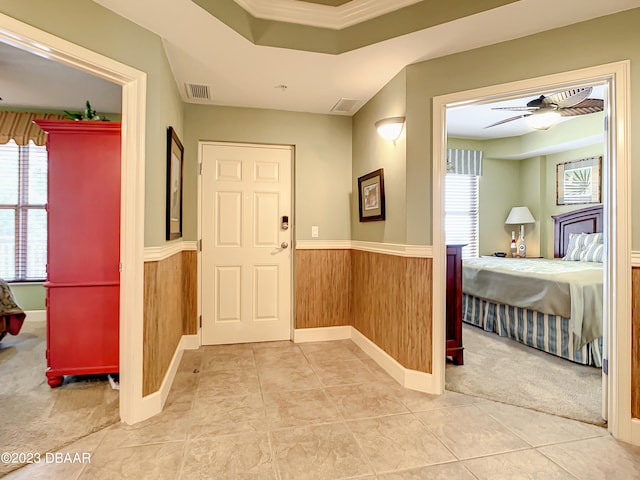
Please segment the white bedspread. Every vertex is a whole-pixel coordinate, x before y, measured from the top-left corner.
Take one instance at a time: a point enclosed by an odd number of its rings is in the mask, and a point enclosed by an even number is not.
[[[589,262],[568,262],[556,259],[521,259],[489,257],[463,260],[463,293],[501,303],[554,315],[570,318],[574,337],[574,348],[581,348],[584,344],[602,336],[603,284],[602,264]]]

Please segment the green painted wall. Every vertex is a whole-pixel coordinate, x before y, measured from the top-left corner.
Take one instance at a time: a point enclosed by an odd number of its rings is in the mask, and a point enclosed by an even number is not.
[[[556,205],[556,168],[557,164],[565,162],[578,160],[595,156],[603,156],[603,144],[598,144],[547,156],[546,159],[545,169],[543,173],[544,177],[545,189],[544,195],[545,199],[543,217],[546,223],[545,235],[542,238],[545,256],[550,258],[553,257],[553,221],[550,216],[590,206],[584,204],[580,205],[562,206]]]
[[[353,174],[351,206],[352,230],[352,240],[406,244],[407,201],[405,196],[407,179],[404,159],[406,155],[406,137],[404,129],[396,143],[384,139],[378,135],[374,125],[376,121],[386,118],[405,115],[406,76],[404,71],[399,74],[354,116],[353,141]],[[358,177],[359,177],[383,167],[386,207],[386,221],[360,222],[358,204]]]
[[[13,293],[18,304],[24,311],[33,310],[45,310],[45,290],[42,284],[11,284],[10,288]]]
[[[545,163],[544,158],[538,157],[534,157],[520,161],[520,169],[519,173],[520,183],[520,196],[518,204],[513,206],[527,206],[536,221],[534,224],[528,224],[524,226],[527,251],[527,256],[541,256],[541,225],[543,222],[543,208],[544,199],[542,195],[544,183]],[[520,227],[516,226],[516,236]]]
[[[484,172],[479,182],[479,255],[489,255],[496,251],[509,251],[512,230],[518,235],[518,227],[504,224],[512,206],[527,205],[537,222],[525,226],[525,235],[528,255],[553,258],[553,244],[554,228],[551,216],[585,207],[586,205],[556,206],[556,165],[563,162],[603,155],[603,144],[601,143],[546,156],[538,156],[520,160],[497,159],[490,156],[492,152],[504,150],[503,142],[511,149],[515,138],[483,141],[449,138],[447,147],[480,150],[486,153],[484,159]]]
[[[407,132],[406,157],[406,183],[407,225],[406,244],[432,244],[431,214],[432,98],[441,95],[623,60],[631,60],[631,98],[640,97],[640,74],[632,66],[640,62],[640,28],[640,8],[498,44],[411,65],[406,68],[406,92],[398,92],[398,100],[406,94]],[[640,102],[632,102],[631,108],[630,139],[640,135]],[[640,175],[634,174],[632,178],[632,215],[640,206]],[[637,172],[640,144],[631,143],[632,172]],[[632,228],[634,249],[640,248],[640,222],[634,222]],[[364,128],[365,119],[355,115],[354,132]],[[379,101],[378,97],[385,97],[383,89],[366,107]],[[375,132],[370,132],[369,142],[374,143]],[[383,156],[377,155],[371,162],[381,161]],[[354,151],[354,159],[361,153]]]
[[[244,108],[207,106],[187,104],[185,108],[185,126],[184,205],[186,214],[184,220],[185,238],[193,240],[197,238],[197,183],[198,141],[223,141],[291,145],[295,146],[295,214],[296,240],[311,240],[311,225],[319,226],[319,240],[349,240],[351,236],[349,207],[352,181],[351,162],[351,117]]]
[[[484,162],[484,173],[479,182],[479,255],[490,255],[497,251],[509,252],[512,227],[504,224],[512,206],[520,205],[521,183],[519,175],[520,169],[520,162],[509,160],[486,158]]]
[[[339,29],[317,27],[263,19],[252,16],[233,0],[192,0],[198,5],[253,43],[259,45],[311,51],[330,54],[339,54],[399,36],[449,22],[511,3],[517,0],[459,0],[445,4],[439,0],[424,0],[358,24]]]
[[[0,12],[45,31],[143,71],[147,73],[146,146],[145,195],[145,246],[155,246],[165,244],[166,128],[172,125],[181,137],[183,136],[183,106],[164,51],[160,37],[90,1],[76,0],[60,0],[53,2],[46,0],[27,0],[18,2],[13,0],[0,0]]]

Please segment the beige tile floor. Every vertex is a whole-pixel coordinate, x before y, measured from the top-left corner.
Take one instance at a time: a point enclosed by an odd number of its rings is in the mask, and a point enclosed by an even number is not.
[[[640,449],[613,440],[603,428],[452,392],[434,396],[402,389],[350,341],[295,345],[288,342],[212,347],[185,352],[165,409],[160,415],[134,426],[119,424],[88,436],[61,451],[72,455],[90,454],[90,463],[42,463],[23,468],[5,477],[9,479],[231,479],[332,479],[353,478],[391,480],[424,479],[545,479],[608,479],[623,480],[640,478]]]

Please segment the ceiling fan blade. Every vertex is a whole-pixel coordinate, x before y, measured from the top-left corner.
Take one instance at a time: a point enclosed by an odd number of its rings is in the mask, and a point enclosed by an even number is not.
[[[544,105],[556,105],[560,108],[572,107],[588,98],[592,91],[592,87],[585,87],[583,88],[577,88],[571,89],[550,95],[544,98],[542,101]]]
[[[527,117],[533,114],[529,113],[521,115],[517,116],[508,118],[492,124],[484,127],[485,129],[488,128],[503,124],[516,120]]]
[[[600,99],[586,99],[572,107],[564,108],[559,110],[560,116],[575,116],[599,112],[603,111],[604,105],[604,101]]]
[[[514,106],[512,107],[493,107],[490,109],[495,110],[501,110],[516,111],[529,112],[533,112],[539,109],[539,107],[518,106]]]

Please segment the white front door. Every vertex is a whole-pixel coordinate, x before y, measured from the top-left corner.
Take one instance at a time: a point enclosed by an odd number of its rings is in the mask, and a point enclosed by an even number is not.
[[[201,207],[202,245],[202,344],[223,344],[281,340],[288,340],[291,336],[291,243],[291,178],[292,148],[287,146],[268,146],[236,144],[201,143],[202,176],[202,203]],[[288,217],[289,225],[283,225],[283,217]]]

